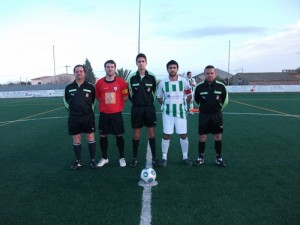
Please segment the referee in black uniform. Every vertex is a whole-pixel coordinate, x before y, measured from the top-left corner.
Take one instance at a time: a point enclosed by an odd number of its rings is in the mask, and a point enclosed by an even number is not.
[[[85,80],[85,69],[83,65],[76,65],[73,70],[75,77],[75,81],[65,87],[64,102],[65,106],[69,112],[68,125],[68,129],[69,133],[73,138],[73,149],[76,157],[76,161],[74,163],[71,167],[72,171],[82,167],[81,156],[81,134],[86,132],[86,138],[88,142],[88,146],[90,154],[90,164],[91,168],[96,169],[97,165],[95,161],[96,145],[94,136],[95,128],[94,101],[95,103],[95,89],[94,85],[86,81]]]
[[[137,166],[137,156],[139,145],[141,129],[143,126],[147,126],[148,139],[152,155],[152,166],[159,166],[159,162],[156,157],[156,149],[154,128],[156,125],[156,113],[154,103],[154,98],[156,90],[156,79],[154,74],[146,70],[147,60],[146,55],[140,52],[136,57],[136,64],[139,70],[132,74],[128,79],[129,99],[132,103],[131,114],[131,123],[133,130],[133,137],[132,141],[133,145],[133,157],[132,161],[129,165],[133,168]]]
[[[203,164],[204,160],[205,144],[209,133],[213,134],[215,143],[216,159],[216,163],[218,166],[225,167],[225,164],[223,160],[221,155],[222,151],[222,141],[223,125],[222,112],[223,108],[227,105],[228,101],[228,94],[224,84],[216,80],[216,69],[211,65],[207,65],[204,71],[205,80],[197,85],[194,94],[194,98],[195,102],[199,105],[199,122],[198,127],[199,139],[198,148],[199,152],[199,156],[194,165],[198,166]]]

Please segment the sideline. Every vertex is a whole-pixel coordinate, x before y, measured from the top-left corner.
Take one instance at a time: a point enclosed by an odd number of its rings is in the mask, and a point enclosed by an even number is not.
[[[255,108],[261,109],[263,110],[277,113],[281,115],[295,117],[295,118],[299,118],[300,120],[300,116],[298,115],[294,115],[283,112],[270,109],[262,107],[249,104],[233,100],[230,101],[233,102],[234,102],[238,104],[249,106]]]
[[[230,115],[246,115],[263,116],[269,116],[286,117],[294,117],[298,118],[300,116],[298,115],[288,114],[284,114],[272,113],[274,114],[268,113],[250,113],[232,112],[223,112],[223,114]],[[61,117],[47,117],[41,118],[27,119],[25,118],[12,121],[0,121],[0,127],[1,125],[2,124],[6,124],[18,122],[23,122],[32,121],[43,120],[60,119],[64,119],[69,117],[67,116],[63,116]],[[123,113],[123,115],[130,115],[130,113]],[[99,114],[95,114],[95,116],[99,116]],[[161,113],[162,112],[157,112],[157,114]],[[199,112],[195,112],[195,114],[197,113]]]

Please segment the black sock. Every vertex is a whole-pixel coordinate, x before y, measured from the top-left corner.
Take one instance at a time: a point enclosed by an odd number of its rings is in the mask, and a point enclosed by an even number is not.
[[[108,141],[107,137],[100,137],[100,146],[102,154],[102,158],[107,159],[107,155]]]
[[[139,140],[136,140],[132,139],[133,149],[133,158],[137,158],[137,156],[139,145]]]
[[[198,145],[199,158],[204,158],[205,146],[206,142],[200,142],[199,140]]]
[[[77,161],[81,161],[81,143],[73,143],[73,150],[75,154],[76,158]]]
[[[156,149],[155,138],[151,138],[151,140],[149,137],[148,141],[149,139],[150,150],[151,148],[152,158],[153,160],[156,159]]]
[[[92,162],[93,161],[95,160],[96,148],[96,142],[94,141],[90,141],[92,142],[88,142],[88,146],[90,154],[90,158]]]
[[[222,143],[221,140],[219,141],[215,141],[215,146],[216,156],[217,158],[221,158],[222,147]]]
[[[119,156],[120,158],[124,158],[124,140],[123,136],[116,136],[116,141],[119,152]]]

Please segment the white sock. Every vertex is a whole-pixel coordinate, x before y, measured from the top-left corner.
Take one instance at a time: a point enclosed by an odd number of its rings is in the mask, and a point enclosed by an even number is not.
[[[194,108],[193,103],[190,103],[190,109],[193,109]]]
[[[182,151],[183,156],[183,160],[188,158],[188,149],[189,143],[188,138],[184,139],[181,139],[180,137],[180,143]]]
[[[167,159],[168,150],[169,148],[170,140],[166,140],[162,139],[162,159],[168,160]]]

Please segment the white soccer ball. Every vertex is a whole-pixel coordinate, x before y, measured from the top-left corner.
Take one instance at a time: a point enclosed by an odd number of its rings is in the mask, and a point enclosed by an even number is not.
[[[142,170],[141,173],[141,178],[144,182],[149,183],[151,183],[155,181],[156,177],[156,173],[154,169],[152,168],[146,168]]]

